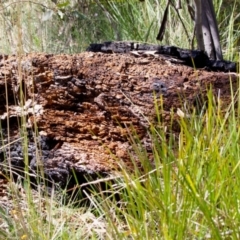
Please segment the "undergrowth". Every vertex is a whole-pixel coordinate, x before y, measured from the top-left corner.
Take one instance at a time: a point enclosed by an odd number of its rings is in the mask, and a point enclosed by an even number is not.
[[[2,225],[8,226],[5,231],[2,226],[0,233],[8,239],[126,239],[239,239],[240,210],[240,166],[239,162],[240,156],[239,138],[240,100],[239,91],[232,93],[232,100],[229,106],[223,109],[220,96],[214,97],[209,89],[207,102],[197,114],[194,110],[188,113],[181,109],[179,114],[180,134],[173,133],[160,121],[150,126],[148,133],[152,141],[152,153],[147,152],[141,144],[137,137],[130,136],[135,156],[131,159],[136,159],[136,155],[141,164],[141,170],[137,167],[130,173],[122,164],[120,175],[111,179],[111,184],[108,179],[99,179],[98,182],[105,182],[108,186],[107,190],[93,190],[91,194],[86,193],[89,202],[88,206],[77,207],[74,197],[68,204],[63,204],[61,197],[63,193],[57,193],[52,190],[51,195],[42,195],[40,190],[33,192],[27,183],[20,197],[16,190],[16,184],[11,183],[12,188],[10,193],[15,202],[14,206],[8,213],[1,207],[1,213]],[[23,203],[18,199],[24,199]]]
[[[90,43],[102,42],[111,40],[122,41],[128,40],[152,43],[164,45],[173,45],[184,48],[191,48],[194,24],[190,16],[186,2],[182,1],[182,9],[179,10],[179,16],[174,8],[170,6],[170,10],[165,34],[162,42],[157,41],[156,39],[168,0],[130,0],[126,1],[120,0],[76,0],[68,1],[64,0],[58,1],[45,0],[27,1],[19,0],[21,1],[8,0],[0,2],[0,32],[3,37],[0,38],[1,53],[16,53],[19,44],[20,42],[25,53],[34,52],[61,53],[74,53],[86,50]],[[230,60],[237,60],[237,52],[239,52],[240,35],[239,14],[240,5],[238,1],[234,0],[213,0],[219,25],[221,43],[225,59]],[[17,33],[21,31],[21,36]]]
[[[207,103],[196,111],[186,112],[186,108],[178,110],[180,130],[179,134],[174,133],[161,122],[161,109],[156,105],[157,123],[150,124],[149,132],[152,142],[152,152],[148,153],[136,136],[129,136],[136,154],[131,159],[138,158],[142,166],[141,170],[137,167],[129,173],[122,164],[120,174],[116,177],[97,180],[107,184],[107,189],[92,190],[91,194],[85,193],[89,204],[78,206],[74,195],[67,204],[64,198],[66,191],[46,191],[37,186],[34,191],[31,187],[29,173],[26,167],[24,183],[16,181],[1,173],[1,179],[9,180],[5,192],[1,192],[0,223],[0,239],[148,239],[239,239],[240,226],[239,203],[240,198],[239,161],[239,143],[240,93],[232,91],[232,99],[228,107],[222,105],[221,96],[215,97],[209,89]],[[105,1],[101,0],[83,1],[52,1],[9,1],[0,2],[1,11],[0,16],[2,37],[0,40],[2,53],[18,53],[21,47],[20,55],[26,52],[40,51],[57,53],[61,52],[70,53],[84,50],[90,43],[108,40],[133,40],[156,43],[156,38],[166,1],[146,0],[141,2],[136,0],[122,1]],[[239,3],[235,1],[215,1],[224,51],[227,60],[236,60],[239,49]],[[164,40],[161,44],[171,44],[189,48],[189,44],[179,21],[172,8],[170,15],[168,27]],[[185,5],[180,14],[190,34],[193,29]],[[22,128],[23,149],[27,149],[26,130]],[[8,150],[11,143],[11,138],[4,147]],[[1,168],[7,166],[7,161],[1,164]],[[7,151],[5,160],[9,160]],[[16,169],[9,169],[11,174]],[[10,197],[12,204],[7,202]],[[28,163],[27,157],[23,160]]]
[[[209,90],[208,97],[208,104],[202,110],[200,115],[193,113],[187,117],[182,115],[180,122],[181,130],[178,136],[171,135],[166,139],[166,133],[160,132],[153,125],[150,130],[153,147],[153,165],[149,164],[149,158],[142,159],[143,153],[139,157],[144,167],[143,172],[136,168],[133,173],[127,172],[123,166],[122,170],[123,178],[113,188],[113,192],[117,191],[120,195],[121,203],[104,203],[103,210],[103,214],[107,208],[108,223],[112,226],[112,239],[239,239],[240,233],[239,223],[240,219],[239,204],[240,193],[239,164],[240,151],[239,142],[239,107],[239,92],[232,96],[232,101],[227,109],[221,109],[221,98],[215,99]],[[139,150],[139,142],[133,140],[133,146]],[[112,221],[112,210],[118,220]],[[118,228],[118,224],[123,227]]]

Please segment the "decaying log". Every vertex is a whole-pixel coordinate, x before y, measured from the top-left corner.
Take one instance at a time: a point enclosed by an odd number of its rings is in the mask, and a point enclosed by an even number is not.
[[[161,113],[166,129],[169,125],[172,111],[176,119],[177,119],[177,108],[183,109],[184,103],[195,104],[197,99],[211,84],[215,92],[228,99],[230,95],[229,75],[234,85],[237,79],[236,74],[206,71],[202,69],[197,69],[171,61],[170,57],[143,50],[133,50],[123,54],[117,53],[84,52],[79,54],[69,55],[28,54],[20,58],[16,56],[1,56],[0,81],[0,109],[2,130],[1,159],[2,164],[10,160],[13,167],[21,169],[27,165],[32,173],[36,173],[42,166],[46,177],[64,187],[73,172],[81,183],[86,175],[101,176],[118,171],[120,162],[124,162],[126,166],[133,167],[128,154],[133,151],[129,140],[129,134],[133,129],[147,149],[151,154],[151,141],[147,133],[150,122],[156,121],[153,92],[155,92],[158,99],[162,94],[163,102],[163,109]],[[24,148],[21,129],[27,128],[28,133],[28,151]],[[177,120],[172,129],[178,131]]]
[[[183,49],[173,46],[167,46],[155,45],[142,43],[130,42],[132,41],[124,42],[114,42],[108,41],[110,42],[106,42],[98,44],[92,44],[88,47],[88,51],[96,52],[113,53],[127,53],[136,51],[139,52],[150,52],[155,55],[160,54],[166,57],[168,56],[170,62],[171,61],[177,63],[177,62],[183,64],[197,68],[204,68],[216,71],[236,72],[237,68],[237,63],[229,61],[223,60],[214,60],[210,59],[204,51],[198,50],[193,50]]]

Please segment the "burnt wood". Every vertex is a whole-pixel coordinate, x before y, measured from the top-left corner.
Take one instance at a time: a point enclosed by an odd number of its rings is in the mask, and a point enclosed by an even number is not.
[[[109,53],[128,53],[132,51],[153,51],[157,54],[165,55],[173,57],[179,60],[181,60],[181,64],[185,64],[185,65],[197,68],[205,68],[213,71],[236,72],[237,68],[236,62],[234,62],[223,60],[222,61],[218,60],[211,60],[204,51],[183,49],[173,46],[166,46],[149,44],[133,42],[130,41],[126,42],[119,42],[110,41],[96,44],[90,44],[86,51],[98,52]]]

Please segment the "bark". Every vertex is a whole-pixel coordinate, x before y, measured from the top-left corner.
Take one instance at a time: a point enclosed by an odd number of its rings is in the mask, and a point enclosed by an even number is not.
[[[211,32],[210,26],[207,18],[206,11],[202,13],[202,31],[203,35],[204,49],[210,59],[216,59],[215,54],[215,50],[212,37]]]
[[[206,17],[210,31],[211,35],[211,40],[212,40],[211,44],[211,48],[214,53],[214,59],[218,60],[222,60],[223,59],[221,47],[220,42],[220,40],[218,26],[215,14],[215,12],[212,0],[204,0],[203,3],[203,9],[205,9],[206,10],[205,15],[206,13]]]
[[[219,32],[212,0],[194,0],[195,4],[195,22],[196,36],[199,50],[203,50],[207,53],[208,57],[214,60],[222,60],[223,58],[220,43]]]
[[[205,50],[204,40],[203,40],[202,23],[202,5],[202,0],[194,0],[195,4],[195,25],[196,37],[199,51],[200,50]]]

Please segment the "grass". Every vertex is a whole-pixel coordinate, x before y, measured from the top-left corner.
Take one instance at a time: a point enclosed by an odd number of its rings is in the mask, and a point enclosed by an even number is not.
[[[159,132],[153,127],[150,134],[152,138],[154,162],[155,167],[150,170],[148,165],[143,174],[137,168],[132,175],[123,169],[124,177],[122,184],[122,197],[125,207],[115,207],[119,213],[119,218],[123,219],[126,225],[127,233],[134,239],[239,239],[239,198],[240,194],[239,187],[239,133],[239,112],[233,108],[233,101],[227,112],[223,113],[219,101],[215,103],[210,90],[209,95],[208,106],[199,117],[193,113],[189,119],[180,119],[181,131],[177,139],[172,138],[159,141]],[[117,228],[115,234],[122,235]],[[127,239],[126,236],[118,239]],[[173,151],[177,145],[177,150]]]
[[[116,177],[114,182],[109,183],[108,179],[99,179],[108,185],[108,194],[93,190],[91,194],[86,193],[90,204],[86,206],[76,207],[76,200],[73,195],[69,204],[64,204],[64,190],[57,192],[53,190],[50,195],[40,189],[34,190],[30,187],[28,168],[25,172],[25,181],[23,185],[5,176],[8,181],[1,203],[0,214],[0,239],[138,239],[240,239],[240,190],[239,167],[240,151],[239,142],[240,96],[239,91],[232,90],[232,100],[228,107],[222,106],[221,98],[215,98],[210,88],[208,95],[208,104],[194,112],[182,112],[179,117],[180,134],[176,135],[170,129],[167,136],[160,115],[160,110],[156,104],[156,113],[158,117],[158,123],[152,124],[149,130],[153,148],[151,155],[153,162],[149,165],[149,155],[136,136],[129,136],[134,150],[143,167],[141,170],[136,167],[133,172],[129,172],[122,166],[121,177]],[[156,43],[155,39],[163,13],[166,1],[147,0],[140,2],[135,0],[123,1],[105,1],[101,0],[83,1],[77,6],[77,1],[61,2],[57,5],[50,1],[32,1],[0,2],[1,12],[1,41],[2,53],[22,53],[35,51],[72,53],[85,49],[89,43],[107,40],[133,40]],[[239,3],[235,1],[216,1],[217,13],[225,55],[228,60],[238,59],[239,43]],[[170,44],[190,48],[181,25],[173,10],[171,10],[167,32],[162,44]],[[193,31],[185,7],[180,14],[189,32]],[[23,149],[27,150],[26,132],[23,128]],[[5,202],[6,193],[12,200],[12,206]]]
[[[240,172],[239,122],[240,116],[240,109],[235,107],[236,103],[239,107],[240,96],[238,92],[232,94],[232,101],[226,110],[221,108],[221,98],[214,98],[210,89],[208,95],[208,105],[203,108],[198,115],[193,111],[188,117],[180,117],[181,130],[179,135],[171,134],[166,139],[166,133],[160,130],[161,122],[151,126],[149,133],[151,137],[153,148],[152,152],[153,164],[149,164],[148,155],[136,137],[130,137],[136,154],[142,163],[143,169],[139,170],[137,166],[133,172],[129,172],[122,165],[121,178],[116,178],[114,182],[109,185],[108,192],[112,195],[119,194],[115,200],[102,192],[94,192],[87,196],[91,205],[87,207],[74,207],[74,197],[68,205],[64,205],[61,198],[55,198],[63,195],[53,191],[50,197],[30,189],[29,185],[21,186],[22,196],[17,192],[15,183],[11,182],[12,187],[11,194],[15,202],[9,216],[5,210],[1,209],[1,218],[8,230],[0,229],[0,233],[9,237],[4,239],[136,239],[239,239],[240,233],[240,214],[239,210],[240,182],[239,176]],[[108,180],[100,179],[104,182]]]
[[[166,0],[161,1],[157,0],[146,0],[142,1],[136,0],[121,1],[115,0],[87,0],[58,1],[56,5],[52,0],[34,1],[19,1],[9,0],[0,3],[0,32],[3,37],[0,38],[1,53],[16,53],[19,44],[21,41],[23,50],[26,53],[31,52],[66,53],[74,53],[82,51],[86,49],[90,43],[107,41],[112,40],[132,40],[144,42],[156,43],[164,45],[174,45],[184,48],[191,48],[189,41],[181,23],[173,7],[171,7],[166,32],[162,42],[157,41],[156,38],[167,2]],[[238,1],[234,0],[214,0],[219,25],[221,42],[223,47],[224,57],[228,60],[237,60],[238,56],[240,36],[239,13],[240,5]],[[179,10],[179,14],[190,38],[192,38],[193,26],[185,1],[182,5],[183,9]],[[17,33],[21,31],[21,36]]]
[[[53,192],[50,198],[40,194],[40,191],[34,191],[27,188],[23,189],[21,185],[17,186],[14,182],[10,185],[13,189],[18,187],[15,192],[11,192],[11,194],[14,198],[13,206],[7,214],[4,209],[0,209],[1,221],[0,239],[47,239],[45,240],[54,239],[95,239],[94,236],[102,237],[105,233],[106,225],[101,216],[96,217],[93,213],[92,207],[86,208],[74,208],[70,205],[66,206],[55,201],[56,193]],[[20,188],[20,195],[18,192]]]

